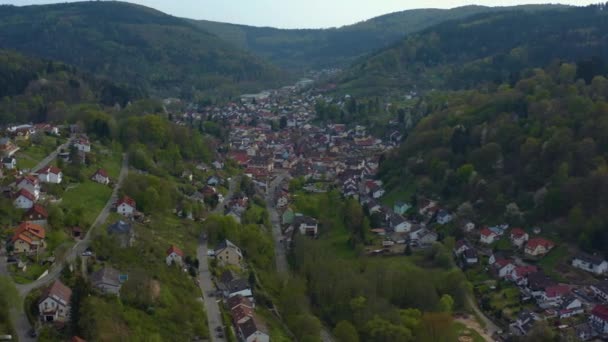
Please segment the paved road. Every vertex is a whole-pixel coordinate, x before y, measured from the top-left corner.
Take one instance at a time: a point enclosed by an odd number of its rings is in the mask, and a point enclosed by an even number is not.
[[[208,323],[211,341],[224,341],[224,338],[218,338],[215,331],[216,327],[223,326],[223,323],[218,303],[219,299],[214,296],[210,298],[209,294],[216,291],[209,268],[207,251],[208,251],[207,241],[201,238],[197,250],[197,257],[199,261],[199,274],[198,276],[199,286],[203,295],[204,302]],[[229,190],[223,203],[219,203],[212,212],[214,214],[222,214],[224,209],[224,204],[231,199],[236,189],[236,185],[240,178],[235,177],[229,181]]]
[[[267,208],[269,212],[272,225],[272,230],[275,247],[275,259],[277,272],[285,275],[289,273],[289,268],[287,260],[287,246],[285,245],[283,235],[281,229],[281,223],[275,203],[274,195],[278,187],[283,180],[288,178],[289,174],[286,172],[281,172],[276,177],[269,185],[267,191],[266,196]],[[322,326],[320,337],[323,342],[332,342],[334,341],[331,333],[327,327]]]
[[[66,264],[75,260],[77,256],[86,250],[90,244],[91,237],[94,229],[105,222],[109,215],[113,204],[117,200],[118,192],[124,180],[128,174],[128,160],[126,154],[124,154],[120,174],[112,193],[105,206],[91,226],[84,238],[73,246],[63,260],[58,260],[49,270],[47,275],[31,283],[27,284],[16,285],[22,301],[27,295],[31,291],[49,284],[60,276],[61,271]],[[33,341],[36,339],[29,338],[28,333],[31,327],[24,310],[23,304],[20,304],[18,308],[12,308],[11,313],[11,318],[20,341]]]
[[[30,170],[33,172],[37,172],[43,168],[51,163],[57,156],[60,150],[64,149],[64,148],[68,147],[71,141],[71,137],[67,142],[61,145],[53,152],[46,157],[41,161],[34,167]]]

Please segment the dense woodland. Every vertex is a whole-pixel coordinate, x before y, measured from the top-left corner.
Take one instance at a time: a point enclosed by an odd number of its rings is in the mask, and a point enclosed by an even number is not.
[[[584,8],[556,9],[532,12],[528,11],[513,11],[479,14],[465,19],[445,22],[408,37],[390,47],[361,60],[344,73],[340,82],[341,89],[355,94],[384,94],[413,89],[426,90],[434,88],[449,89],[475,88],[488,84],[512,83],[519,78],[519,73],[530,67],[544,67],[556,59],[572,62],[608,54],[608,15],[602,6],[591,6]]]
[[[327,29],[278,29],[266,27],[255,27],[207,21],[192,21],[197,25],[231,43],[266,58],[276,64],[289,69],[301,70],[347,66],[357,58],[389,45],[401,39],[408,34],[416,32],[449,20],[459,19],[480,13],[499,12],[516,8],[528,11],[542,10],[557,7],[550,5],[525,5],[527,6],[506,7],[465,6],[447,10],[443,9],[415,9],[385,15],[351,25]]]
[[[237,95],[244,91],[274,85],[283,77],[280,71],[252,55],[238,49],[188,22],[145,7],[121,2],[82,2],[78,3],[20,7],[10,6],[0,6],[0,48],[13,49],[26,54],[62,61],[116,82],[124,82],[143,90],[157,94],[179,96],[186,98],[209,96],[222,98]]]
[[[437,197],[466,217],[493,224],[506,220],[512,224],[538,225],[562,239],[576,242],[586,250],[598,250],[608,255],[608,217],[606,213],[608,198],[608,137],[606,133],[608,129],[608,82],[602,68],[595,69],[597,75],[587,75],[586,65],[562,64],[556,63],[545,69],[530,70],[522,74],[522,78],[512,86],[505,84],[487,91],[477,90],[444,94],[441,108],[421,120],[398,151],[388,156],[382,166],[382,175],[390,188],[402,184],[412,184],[418,193]]]

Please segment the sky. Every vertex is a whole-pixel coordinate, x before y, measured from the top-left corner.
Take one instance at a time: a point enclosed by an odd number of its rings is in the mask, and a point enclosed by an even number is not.
[[[397,0],[129,0],[176,16],[194,19],[202,19],[257,26],[268,26],[282,28],[318,28],[337,27],[354,23],[384,14],[415,8],[450,8],[473,4],[491,6],[506,6],[535,3],[546,3],[551,0],[540,1],[500,0],[421,0],[414,1]],[[61,1],[29,0],[0,0],[0,4],[26,5],[62,2],[74,2],[74,0]],[[599,2],[596,0],[574,0],[558,1],[553,3],[560,3],[580,6]]]

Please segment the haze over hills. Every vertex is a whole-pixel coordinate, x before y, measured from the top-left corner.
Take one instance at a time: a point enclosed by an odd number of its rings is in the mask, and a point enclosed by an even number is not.
[[[459,19],[480,13],[508,11],[516,8],[525,11],[533,11],[565,7],[556,5],[522,5],[524,6],[504,7],[466,6],[447,10],[443,9],[422,9],[410,10],[384,15],[355,24],[338,28],[326,29],[280,29],[265,27],[256,27],[207,21],[192,21],[200,27],[219,36],[235,45],[248,50],[286,68],[300,70],[304,69],[343,66],[347,65],[359,57],[391,44],[407,35],[449,20]]]
[[[186,21],[149,8],[122,2],[108,2],[104,1],[21,7],[0,6],[0,48],[13,49],[29,55],[59,60],[76,66],[100,76],[131,84],[158,94],[191,97],[202,94],[226,96],[273,85],[283,76],[279,70],[249,53],[240,50]]]
[[[470,88],[487,82],[500,83],[516,79],[519,72],[527,68],[542,67],[555,60],[576,62],[596,56],[603,57],[608,56],[608,13],[596,7],[586,7],[543,11],[509,11],[497,13],[483,13],[464,19],[442,23],[407,37],[399,42],[368,57],[362,58],[342,75],[341,88],[355,93],[376,94],[397,89]]]

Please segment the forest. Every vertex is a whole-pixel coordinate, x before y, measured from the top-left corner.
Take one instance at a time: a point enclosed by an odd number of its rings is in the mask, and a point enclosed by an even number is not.
[[[514,225],[539,226],[556,239],[575,242],[584,250],[601,252],[608,256],[608,219],[607,213],[608,193],[608,141],[606,133],[608,129],[608,82],[603,68],[593,68],[590,75],[586,64],[553,63],[545,69],[532,69],[522,73],[522,78],[511,86],[506,83],[488,90],[474,90],[443,93],[441,102],[434,111],[420,121],[399,150],[387,155],[381,167],[381,175],[389,188],[407,184],[415,189],[416,194],[438,198],[461,216],[491,224],[506,222]]]
[[[0,6],[0,48],[16,50],[29,55],[52,59],[73,65],[98,76],[120,83],[125,83],[144,91],[164,96],[179,96],[183,98],[193,98],[205,96],[225,98],[272,85],[285,78],[281,71],[260,59],[229,44],[186,21],[145,7],[121,2],[79,2],[52,5],[19,7],[11,6]]]
[[[409,36],[390,47],[379,51],[366,58],[361,59],[341,75],[339,88],[344,92],[369,95],[388,94],[410,90],[451,89],[471,89],[493,84],[512,83],[520,78],[520,73],[529,68],[544,67],[555,60],[574,62],[608,54],[608,19],[603,6],[595,6],[537,11],[510,11],[478,14],[464,19],[445,22]]]

